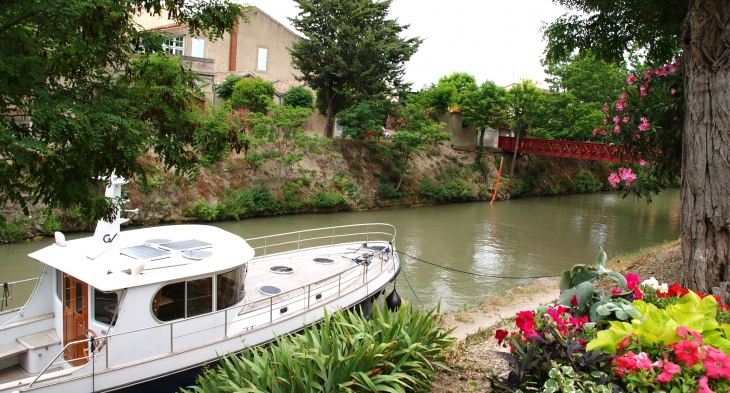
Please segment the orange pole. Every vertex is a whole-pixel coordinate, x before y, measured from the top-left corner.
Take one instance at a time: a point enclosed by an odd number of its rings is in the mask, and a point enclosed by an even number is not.
[[[498,172],[498,176],[496,181],[495,188],[492,199],[491,198],[490,204],[493,203],[496,198],[497,193],[498,191],[500,179],[501,178],[502,166],[503,160],[501,160],[500,163],[499,171]]]

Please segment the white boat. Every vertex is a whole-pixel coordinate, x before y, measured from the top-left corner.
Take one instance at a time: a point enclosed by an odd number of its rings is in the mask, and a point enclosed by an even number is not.
[[[118,390],[146,390],[154,382],[216,360],[218,355],[240,352],[246,347],[264,344],[283,334],[297,331],[322,319],[325,309],[331,311],[359,306],[367,308],[401,270],[395,248],[395,228],[387,224],[364,224],[307,230],[245,240],[217,227],[201,225],[173,225],[120,232],[120,224],[126,221],[118,215],[113,223],[99,222],[93,237],[67,241],[57,233],[56,243],[28,255],[44,265],[30,298],[23,307],[0,313],[0,392],[98,392]],[[106,191],[106,197],[120,198],[124,179],[112,177]]]

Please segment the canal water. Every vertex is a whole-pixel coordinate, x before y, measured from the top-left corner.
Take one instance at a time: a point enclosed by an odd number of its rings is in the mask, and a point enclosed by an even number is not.
[[[375,222],[391,223],[397,230],[396,248],[401,252],[428,262],[459,270],[506,278],[488,278],[445,270],[402,255],[403,271],[396,281],[399,294],[417,303],[416,297],[429,308],[441,299],[442,310],[476,305],[483,299],[529,281],[529,277],[557,275],[577,263],[593,263],[601,246],[610,257],[678,238],[680,234],[679,213],[679,189],[672,189],[655,196],[651,204],[631,198],[622,199],[622,193],[612,192],[551,197],[535,197],[490,203],[471,203],[327,214],[306,214],[256,218],[212,224],[246,238],[320,227]],[[53,242],[50,238],[34,242],[0,245],[0,283],[38,276],[41,266],[26,255]],[[16,289],[16,304],[32,290],[32,284],[27,284]],[[91,234],[67,234],[68,240]],[[411,282],[412,292],[405,278]]]

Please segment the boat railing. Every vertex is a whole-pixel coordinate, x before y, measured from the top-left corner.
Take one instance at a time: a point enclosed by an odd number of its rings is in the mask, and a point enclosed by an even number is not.
[[[37,381],[52,365],[72,364],[71,362],[84,359],[94,362],[98,355],[104,355],[104,369],[109,368],[109,360],[110,346],[115,341],[111,339],[154,330],[163,332],[164,336],[169,336],[169,354],[175,351],[175,340],[195,334],[222,328],[223,332],[219,339],[225,339],[229,337],[229,326],[235,323],[244,322],[244,326],[237,329],[235,334],[241,334],[251,330],[264,328],[271,325],[278,319],[286,317],[291,314],[306,311],[321,304],[325,300],[335,298],[361,287],[353,285],[359,281],[366,284],[368,275],[382,272],[395,255],[391,247],[388,253],[382,252],[376,255],[380,262],[372,260],[368,263],[355,264],[350,268],[340,273],[329,276],[315,283],[306,285],[256,302],[233,306],[226,309],[181,320],[173,321],[154,326],[94,337],[96,347],[92,354],[78,359],[66,359],[56,362],[68,347],[75,345],[90,344],[89,338],[68,343],[61,350],[45,368],[42,372],[38,374],[28,387]],[[208,317],[213,315],[223,315],[223,322],[210,325],[203,328],[175,335],[176,327],[180,328],[191,321]],[[298,308],[293,312],[274,313],[277,310],[287,309],[301,303],[302,308]],[[317,292],[322,293],[322,297],[312,301]]]
[[[9,282],[3,282],[0,284],[0,288],[2,291],[0,298],[0,312],[14,309],[14,300],[16,296],[14,294],[16,291],[18,285],[21,284],[31,282],[35,282],[40,278],[38,277],[33,278]]]
[[[291,251],[326,245],[332,245],[356,240],[373,241],[378,240],[387,241],[395,245],[396,230],[393,225],[382,223],[364,223],[311,229],[245,239],[256,251],[263,251],[263,256],[267,255],[270,248],[276,248],[276,252]]]

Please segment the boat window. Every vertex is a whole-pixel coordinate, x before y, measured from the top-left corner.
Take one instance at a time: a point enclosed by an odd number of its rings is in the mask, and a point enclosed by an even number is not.
[[[216,278],[217,293],[216,308],[218,310],[222,310],[235,304],[242,300],[244,296],[245,265],[238,268],[222,274],[218,274]]]
[[[70,280],[68,277],[64,277],[65,300],[65,307],[70,309],[71,307],[70,303],[71,301],[70,296],[71,298],[71,285]]]
[[[79,315],[83,315],[83,285],[77,281],[76,286],[76,313]]]
[[[114,292],[107,293],[94,289],[94,317],[96,321],[109,325],[113,325],[116,321],[115,317],[118,304],[118,295]]]
[[[187,312],[186,317],[191,317],[202,314],[212,312],[212,277],[202,279],[189,281],[187,283]]]
[[[57,269],[55,270],[56,274],[56,293],[59,300],[63,299],[62,298],[63,292],[63,273],[59,270]]]
[[[153,300],[153,313],[160,321],[169,321],[184,318],[185,316],[185,282],[180,282],[166,285],[157,292]]]

